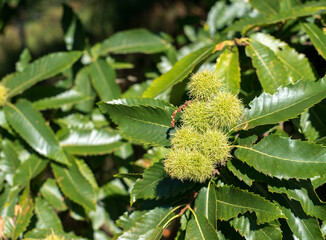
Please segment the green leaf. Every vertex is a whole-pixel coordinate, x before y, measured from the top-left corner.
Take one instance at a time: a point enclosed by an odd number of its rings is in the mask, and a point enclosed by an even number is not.
[[[267,93],[263,93],[258,97],[249,103],[249,108],[245,108],[243,119],[239,126],[247,124],[246,125],[245,129],[250,129],[260,125],[273,124],[294,118],[326,97],[326,79],[322,79],[317,82],[299,82],[293,85],[290,85],[286,87],[280,88],[272,95]]]
[[[247,239],[258,240],[262,239],[275,240],[281,240],[282,238],[282,232],[279,226],[276,221],[259,225],[257,225],[254,218],[250,216],[242,216],[234,218],[230,222],[231,226],[232,226],[243,236]]]
[[[59,211],[63,211],[67,209],[67,207],[64,201],[64,199],[54,179],[48,178],[43,184],[41,188],[40,187],[40,192],[44,199],[46,199],[53,207]]]
[[[123,93],[121,97],[124,98],[132,98],[141,97],[145,91],[150,85],[151,81],[146,81],[141,83],[137,83],[132,85],[124,92]]]
[[[313,142],[317,139],[319,138],[319,132],[312,126],[312,122],[309,119],[310,116],[309,111],[306,111],[302,113],[300,117],[300,127],[302,132],[307,140]]]
[[[289,199],[293,199],[299,201],[305,213],[311,216],[318,218],[322,220],[326,220],[326,204],[321,202],[319,198],[314,190],[312,185],[310,181],[304,180],[297,180],[291,179],[287,181],[282,180],[282,181],[275,179],[269,183],[268,187],[271,192],[281,193],[285,193]]]
[[[82,53],[78,51],[72,51],[68,53],[61,52],[50,54],[37,60],[30,64],[21,72],[19,72],[9,75],[2,79],[1,83],[8,89],[8,99],[20,93],[29,88],[35,84],[45,79],[52,77],[65,70],[69,68],[78,60]]]
[[[65,40],[67,50],[82,50],[84,49],[85,41],[85,35],[82,24],[80,20],[73,11],[67,4],[63,4],[63,15],[61,21],[62,26],[64,34],[64,42]]]
[[[47,98],[42,99],[35,102],[33,102],[33,107],[38,110],[56,109],[68,104],[75,104],[86,99],[88,99],[88,97],[73,89],[66,91],[55,96]]]
[[[107,39],[98,46],[94,46],[99,49],[91,49],[95,51],[100,55],[104,55],[108,53],[122,54],[133,53],[143,53],[148,54],[160,52],[164,51],[168,48],[169,44],[163,39],[157,36],[145,29],[134,29],[130,30],[123,31],[116,33]]]
[[[43,117],[38,111],[34,109],[31,103],[25,100],[20,100],[15,106],[10,103],[5,105],[4,110],[6,118],[9,123],[13,128],[32,148],[40,154],[61,163],[68,164],[68,161],[63,150],[60,146],[52,130],[46,123]]]
[[[206,217],[200,214],[196,214],[192,209],[191,211],[193,215],[192,219],[188,222],[186,232],[185,240],[218,240],[219,238],[217,233],[213,226],[210,224]]]
[[[138,199],[156,199],[174,197],[179,194],[193,187],[194,183],[186,181],[182,182],[176,179],[172,179],[168,176],[164,170],[164,166],[161,162],[157,162],[147,169],[145,171],[142,179],[138,179],[134,185],[131,191],[131,203],[134,203]]]
[[[76,108],[77,109],[83,112],[89,113],[93,108],[95,97],[95,93],[93,89],[91,84],[91,80],[88,73],[87,67],[83,68],[77,73],[75,81],[75,89],[83,95],[88,96],[88,100],[87,100],[77,103]]]
[[[312,23],[303,23],[301,25],[304,30],[308,35],[311,41],[318,52],[325,60],[326,58],[326,36],[323,32],[319,27]]]
[[[292,200],[287,199],[284,195],[280,195],[282,196],[278,196],[276,203],[282,211],[286,218],[287,223],[294,235],[297,239],[318,240],[324,239],[321,232],[317,219],[307,216],[302,209],[299,202]]]
[[[137,239],[156,240],[160,240],[164,229],[166,228],[169,222],[174,216],[174,211],[177,209],[165,208],[158,207],[151,210],[143,215],[137,219],[137,221],[131,228],[124,232],[119,236],[118,240],[133,240]]]
[[[16,71],[18,72],[22,72],[28,65],[32,58],[32,57],[29,50],[27,49],[29,48],[25,48],[20,55],[19,60],[16,64]]]
[[[296,82],[300,80],[307,81],[314,81],[317,79],[314,75],[313,71],[307,58],[303,54],[299,53],[293,48],[289,47],[286,43],[279,40],[275,38],[270,35],[262,33],[258,33],[250,35],[250,37],[255,40],[266,46],[275,53],[276,57],[281,61],[288,72],[292,83]]]
[[[87,156],[85,155],[101,155],[113,152],[117,149],[123,144],[120,134],[116,131],[106,128],[108,129],[94,129],[90,130],[84,129],[86,130],[78,129],[70,129],[59,134],[59,139],[61,147],[71,154]]]
[[[219,78],[225,85],[228,90],[235,94],[238,94],[240,90],[240,74],[239,57],[238,48],[235,46],[231,48],[226,48],[223,52],[219,57],[215,66],[215,73]]]
[[[79,204],[87,209],[94,210],[96,209],[96,191],[93,187],[87,178],[86,178],[80,170],[77,164],[77,160],[70,156],[70,161],[69,161],[71,165],[68,167],[53,163],[51,165],[54,174],[58,184],[63,193],[70,199],[75,202]]]
[[[130,99],[119,99],[103,103],[102,101],[99,105],[102,112],[108,113],[113,121],[116,122],[121,130],[120,132],[123,137],[141,143],[166,146],[170,145],[171,116],[175,108],[166,106],[164,107],[153,107],[154,103],[161,106],[164,102],[157,100],[149,100],[150,104],[145,104],[142,100],[138,102],[142,105],[129,105],[133,101]]]
[[[284,22],[291,19],[296,19],[300,17],[313,15],[323,13],[326,9],[326,5],[324,1],[310,1],[303,4],[300,4],[291,8],[289,8],[276,15],[265,15],[252,18],[250,17],[241,19],[226,29],[225,28],[224,32],[235,31],[241,31],[244,33],[257,26],[267,26],[265,25],[275,24],[279,22]]]
[[[12,230],[11,237],[14,240],[18,238],[21,233],[25,231],[25,230],[29,224],[31,217],[32,219],[33,213],[33,201],[27,194],[28,192],[26,187],[25,193],[20,198],[18,207],[15,208],[19,209],[18,213],[15,219],[14,225]]]
[[[121,227],[124,231],[127,231],[132,228],[131,227],[135,226],[139,219],[141,219],[143,215],[147,213],[149,211],[140,211],[136,210],[131,213],[126,212],[122,215],[119,218],[116,222],[117,226]]]
[[[264,174],[282,179],[297,178],[301,179],[308,178],[324,174],[326,170],[326,148],[319,145],[315,145],[307,142],[302,142],[298,140],[291,140],[290,138],[286,138],[274,135],[270,135],[266,137],[252,148],[241,146],[239,146],[235,153],[237,158],[245,162],[249,165],[254,167],[257,170],[264,173]]]
[[[143,95],[143,97],[153,98],[157,96],[161,93],[173,86],[179,82],[180,82],[190,74],[196,66],[202,62],[208,57],[212,54],[215,48],[215,44],[213,45],[206,46],[185,56],[174,65],[172,69],[167,72],[154,80],[150,86],[146,90]]]
[[[302,4],[300,0],[280,0],[280,6],[281,12],[286,11],[289,9],[290,9],[301,4]]]
[[[215,190],[216,192],[216,186],[210,181],[207,187],[203,187],[198,194],[196,198],[195,207],[195,211],[197,215],[201,215],[207,218],[209,224],[216,230],[217,228],[217,214],[216,195]]]
[[[59,231],[63,231],[62,225],[60,220],[56,213],[52,208],[47,201],[39,197],[37,197],[35,201],[35,212],[38,219],[36,226],[41,229],[53,229],[54,232]]]
[[[279,0],[263,0],[265,1],[257,0],[249,0],[249,2],[253,8],[256,8],[260,13],[268,15],[276,15],[279,13],[280,9],[280,4]]]
[[[99,59],[94,62],[90,64],[88,68],[89,74],[91,78],[93,86],[96,91],[101,99],[101,100],[106,101],[113,100],[111,99],[119,98],[120,94],[120,89],[116,82],[115,83],[116,77],[116,75],[114,69],[106,61],[102,59]]]
[[[44,170],[48,163],[48,160],[39,157],[35,155],[31,155],[28,159],[21,163],[21,164],[18,168],[13,178],[13,185],[16,186],[20,186],[18,185],[24,186],[30,182],[30,180],[37,176],[40,172]]]
[[[53,233],[53,229],[49,228],[50,229],[42,229],[34,228],[33,230],[28,232],[25,234],[24,235],[24,240],[33,240],[38,239],[43,240]],[[56,231],[55,234],[56,235],[59,237],[63,238],[66,240],[87,240],[84,238],[78,237],[71,232],[69,233],[62,232],[60,231]]]
[[[15,144],[7,139],[2,141],[2,143],[0,155],[0,170],[6,174],[6,180],[11,186],[13,182],[13,178],[12,180],[13,175],[16,171],[20,164],[20,161],[18,157],[18,154],[14,146],[14,145]]]
[[[265,92],[270,93],[274,93],[280,86],[284,86],[288,85],[291,81],[288,73],[284,65],[270,48],[259,42],[252,39],[249,44],[246,48],[246,54],[252,59],[253,65],[256,69],[257,74],[260,82]]]
[[[282,213],[279,208],[272,203],[260,196],[246,191],[229,186],[225,186],[221,187],[217,187],[216,192],[217,202],[217,206],[218,218],[226,221],[236,216],[240,213],[245,214],[243,213],[250,212],[255,212],[257,219],[257,223],[260,224],[265,222],[269,222],[279,218],[283,217]]]

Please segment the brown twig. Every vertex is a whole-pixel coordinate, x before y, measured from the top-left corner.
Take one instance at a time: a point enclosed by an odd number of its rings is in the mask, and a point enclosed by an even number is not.
[[[175,118],[177,114],[178,113],[179,113],[187,107],[192,101],[190,100],[188,101],[186,101],[183,105],[179,106],[177,110],[175,110],[171,116],[171,125],[169,126],[174,127],[175,127]]]

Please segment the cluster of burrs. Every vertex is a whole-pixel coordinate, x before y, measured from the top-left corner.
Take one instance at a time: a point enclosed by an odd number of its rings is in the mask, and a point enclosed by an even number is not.
[[[165,170],[172,178],[176,178],[182,180],[190,180],[198,182],[203,182],[212,177],[214,171],[218,165],[224,164],[230,156],[231,147],[228,141],[228,137],[225,133],[239,121],[243,113],[243,107],[242,103],[237,96],[227,91],[221,80],[211,71],[205,70],[191,76],[188,86],[189,88],[189,94],[192,100],[186,104],[182,111],[181,122],[181,126],[177,130],[171,142],[171,148],[164,161],[164,166]]]

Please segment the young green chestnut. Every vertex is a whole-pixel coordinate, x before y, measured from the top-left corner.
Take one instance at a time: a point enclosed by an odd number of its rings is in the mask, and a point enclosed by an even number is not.
[[[191,150],[183,148],[172,148],[170,152],[168,153],[164,162],[164,168],[167,174],[172,178],[176,178],[180,180],[191,180],[197,182],[204,182],[211,177],[214,170],[214,168],[209,159],[202,155],[199,151],[195,150]]]
[[[203,100],[205,101],[208,100],[218,93],[223,85],[221,81],[218,79],[217,75],[212,72],[208,70],[204,70],[191,76],[190,81],[188,85],[189,91],[190,96],[194,99]]]

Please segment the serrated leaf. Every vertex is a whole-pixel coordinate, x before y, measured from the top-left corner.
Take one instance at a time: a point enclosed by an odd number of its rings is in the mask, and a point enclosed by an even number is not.
[[[50,229],[42,229],[34,228],[33,230],[28,232],[25,234],[24,235],[24,240],[34,240],[38,239],[43,240],[49,236],[53,233],[53,229],[49,228]],[[56,235],[61,238],[63,238],[66,240],[86,240],[85,238],[79,237],[73,234],[72,232],[68,233],[63,232],[59,231],[56,231],[55,234]]]
[[[312,185],[311,185],[310,181],[304,180],[297,180],[291,179],[287,181],[280,181],[275,179],[269,183],[268,187],[271,192],[281,193],[285,193],[289,199],[293,199],[299,201],[305,213],[311,216],[318,218],[322,220],[326,220],[326,204],[321,202],[319,198],[314,190]]]
[[[136,223],[131,228],[124,232],[119,236],[118,240],[133,240],[138,239],[155,240],[160,240],[164,229],[168,223],[174,216],[174,209],[157,207],[157,208],[151,210],[143,215],[142,217],[138,218]]]
[[[296,19],[300,17],[313,15],[321,13],[326,10],[326,5],[324,1],[310,1],[312,2],[307,2],[303,4],[289,8],[276,15],[265,15],[252,18],[250,17],[241,19],[226,29],[225,28],[224,32],[235,31],[241,31],[244,33],[248,31],[256,26],[264,26],[272,24],[275,24],[279,22],[284,22],[291,19]]]
[[[116,33],[104,41],[98,46],[94,46],[99,49],[93,49],[100,55],[104,55],[108,53],[122,54],[133,53],[144,53],[148,54],[160,52],[165,51],[169,46],[167,42],[163,39],[157,36],[145,29],[134,29],[130,30],[123,31]]]
[[[113,152],[117,149],[123,144],[122,139],[120,135],[117,131],[113,131],[112,129],[94,129],[90,130],[84,129],[86,130],[78,129],[70,129],[58,136],[60,143],[61,147],[71,154],[87,156],[85,155],[101,155]]]
[[[283,217],[282,213],[279,208],[272,203],[268,201],[264,198],[258,195],[239,189],[229,186],[224,186],[222,187],[217,187],[216,192],[217,202],[217,206],[218,218],[222,220],[228,220],[236,216],[240,213],[245,214],[243,213],[250,212],[255,212],[257,219],[257,223],[260,224],[265,222],[269,222],[279,218]]]
[[[235,46],[231,48],[226,48],[223,52],[219,57],[215,66],[215,72],[214,72],[218,77],[225,85],[227,90],[228,90],[235,94],[238,94],[240,90],[240,74],[239,57],[238,48]]]
[[[41,187],[39,192],[41,193],[42,197],[48,201],[53,207],[59,211],[62,211],[67,209],[67,207],[64,201],[64,198],[61,193],[54,179],[48,178],[43,184]]]
[[[97,204],[96,206],[96,210],[95,211],[91,211],[88,213],[88,217],[89,217],[92,223],[92,226],[94,230],[98,230],[105,222],[105,217],[106,211],[104,207]]]
[[[280,4],[279,0],[263,0],[265,1],[257,0],[249,0],[249,2],[253,8],[256,8],[260,13],[268,15],[276,15],[279,13],[280,9]]]
[[[44,170],[48,163],[48,160],[46,159],[41,158],[35,155],[31,155],[29,158],[22,163],[20,165],[17,169],[13,178],[13,186],[24,186],[29,183],[31,179],[32,179],[36,176],[42,171]]]
[[[282,62],[289,74],[292,83],[296,82],[300,80],[307,81],[315,81],[316,77],[314,75],[313,71],[307,58],[303,54],[299,53],[293,48],[289,47],[286,43],[279,40],[275,38],[270,35],[262,33],[251,34],[250,37],[255,40],[266,46],[273,51],[278,59]]]
[[[64,35],[64,42],[65,40],[67,50],[82,50],[84,49],[85,41],[85,35],[82,24],[80,20],[73,11],[71,7],[70,8],[67,4],[63,4],[63,15],[61,20],[61,24],[63,29]]]
[[[15,106],[10,103],[5,105],[4,110],[6,118],[9,123],[13,128],[32,148],[40,154],[56,161],[64,164],[68,164],[68,161],[63,150],[60,146],[52,130],[46,123],[40,112],[34,109],[31,103],[25,100],[20,100]]]
[[[33,216],[33,201],[27,194],[23,194],[20,198],[18,207],[16,207],[18,213],[15,219],[14,225],[11,233],[11,237],[13,240],[17,239],[22,232],[24,232],[28,225],[32,216]],[[26,191],[25,193],[28,191],[24,190]]]
[[[56,109],[68,104],[75,104],[84,100],[88,99],[88,97],[73,89],[66,91],[52,97],[46,98],[33,102],[33,107],[38,110]]]
[[[270,48],[259,42],[252,39],[246,47],[246,53],[252,60],[253,65],[256,69],[257,74],[260,82],[265,92],[273,94],[272,93],[276,92],[279,87],[288,85],[291,81],[288,73],[284,65]]]
[[[157,96],[161,93],[173,86],[179,82],[180,82],[190,74],[197,65],[203,61],[212,54],[215,48],[215,44],[213,45],[206,46],[185,56],[174,65],[172,69],[167,72],[154,80],[150,86],[146,90],[143,95],[143,97],[153,98]]]
[[[143,82],[134,84],[131,86],[124,92],[123,93],[121,97],[124,98],[132,98],[141,97],[145,91],[150,85],[152,81],[148,81],[150,80]]]
[[[122,215],[119,218],[116,222],[117,226],[121,227],[125,232],[135,225],[142,216],[148,212],[149,211],[142,211],[136,210],[131,213],[126,212]]]
[[[74,159],[77,161],[75,161],[80,172],[84,177],[91,185],[93,189],[97,192],[97,191],[99,188],[94,175],[92,171],[88,165],[86,164],[84,160]]]
[[[217,216],[216,195],[216,187],[212,181],[210,181],[207,187],[203,187],[198,194],[196,198],[195,207],[195,211],[197,215],[201,215],[205,217],[208,221],[208,222],[216,231],[217,227]]]
[[[154,145],[159,145],[166,146],[170,145],[170,131],[172,130],[170,126],[171,122],[171,116],[175,108],[173,107],[155,107],[149,106],[145,106],[143,102],[139,102],[143,105],[133,106],[135,105],[130,106],[129,103],[130,99],[126,99],[124,100],[115,100],[104,103],[102,101],[99,105],[102,112],[108,113],[113,121],[117,123],[120,130],[121,135],[128,139],[138,142]],[[163,101],[150,100],[159,104]]]
[[[70,199],[75,202],[86,208],[86,209],[95,210],[96,206],[96,192],[89,181],[84,176],[79,169],[75,159],[72,157],[70,157],[69,161],[71,165],[68,167],[53,163],[51,165],[54,174],[58,184],[63,193]]]
[[[127,191],[125,186],[123,182],[119,179],[114,179],[101,186],[100,191],[101,189],[101,198],[113,197],[118,196],[129,196],[130,193]],[[141,175],[140,176],[141,178]]]
[[[283,239],[282,236],[282,232],[279,226],[276,221],[270,223],[266,223],[261,225],[257,225],[254,218],[249,215],[247,216],[243,216],[237,217],[231,220],[230,221],[231,226],[232,226],[243,236],[247,239],[254,240],[266,239],[271,240],[279,240]]]
[[[14,143],[7,139],[2,141],[2,146],[0,154],[0,169],[5,175],[6,180],[11,186],[13,182],[13,176],[20,164],[20,160],[19,160],[17,151],[14,147]]]
[[[86,113],[90,112],[93,108],[95,97],[95,93],[93,89],[91,84],[91,80],[88,73],[87,66],[86,68],[82,68],[77,74],[75,80],[75,89],[82,94],[86,96],[88,96],[88,100],[83,101],[76,104],[76,109]]]
[[[188,222],[186,232],[185,240],[218,240],[219,238],[217,233],[213,226],[210,224],[206,217],[200,214],[196,214],[193,210],[192,212],[193,216],[191,220]]]
[[[244,129],[250,129],[260,125],[273,124],[294,118],[326,97],[326,79],[322,79],[317,82],[299,82],[293,85],[290,85],[286,87],[280,88],[272,95],[267,93],[263,93],[249,103],[249,108],[245,108],[243,120],[239,125],[246,125]]]
[[[311,41],[318,52],[325,60],[326,58],[326,36],[323,32],[319,27],[312,23],[303,23],[301,25],[304,30],[308,35]]]
[[[317,219],[307,216],[302,209],[298,201],[288,199],[283,195],[273,198],[278,200],[274,202],[276,203],[282,211],[286,218],[287,223],[294,235],[297,239],[318,240],[322,240],[323,238]]]
[[[69,68],[78,60],[82,53],[78,51],[72,51],[68,53],[61,52],[50,54],[35,61],[27,66],[24,71],[15,73],[7,76],[3,78],[1,82],[8,90],[8,99],[20,93],[29,88],[38,82],[48,78],[52,77],[65,70]]]
[[[182,182],[177,179],[172,179],[168,176],[164,170],[164,166],[161,162],[157,162],[150,167],[144,171],[143,178],[137,180],[133,187],[131,191],[131,203],[133,203],[138,199],[156,199],[174,197],[179,194],[189,189],[189,188],[193,187],[194,183],[186,181]]]
[[[96,91],[101,99],[101,100],[106,101],[113,100],[111,99],[119,98],[120,94],[120,89],[116,82],[115,83],[116,77],[116,75],[114,69],[105,60],[101,59],[97,59],[95,62],[91,63],[88,67],[89,74],[91,78],[93,86]]]
[[[310,115],[308,111],[304,111],[300,116],[300,127],[302,132],[307,140],[313,142],[317,139],[319,138],[319,132],[312,126],[312,122],[309,119]]]
[[[267,175],[283,179],[296,178],[303,179],[325,174],[326,168],[326,148],[319,145],[315,145],[311,143],[294,140],[274,135],[269,135],[257,144],[250,148],[242,146],[239,146],[235,153],[236,157],[242,161],[246,162],[248,165],[252,166],[257,170]]]
[[[35,201],[35,212],[38,219],[36,226],[41,229],[52,229],[56,232],[57,231],[63,231],[63,230],[60,219],[59,218],[55,212],[51,207],[47,201],[39,197],[37,197]]]

